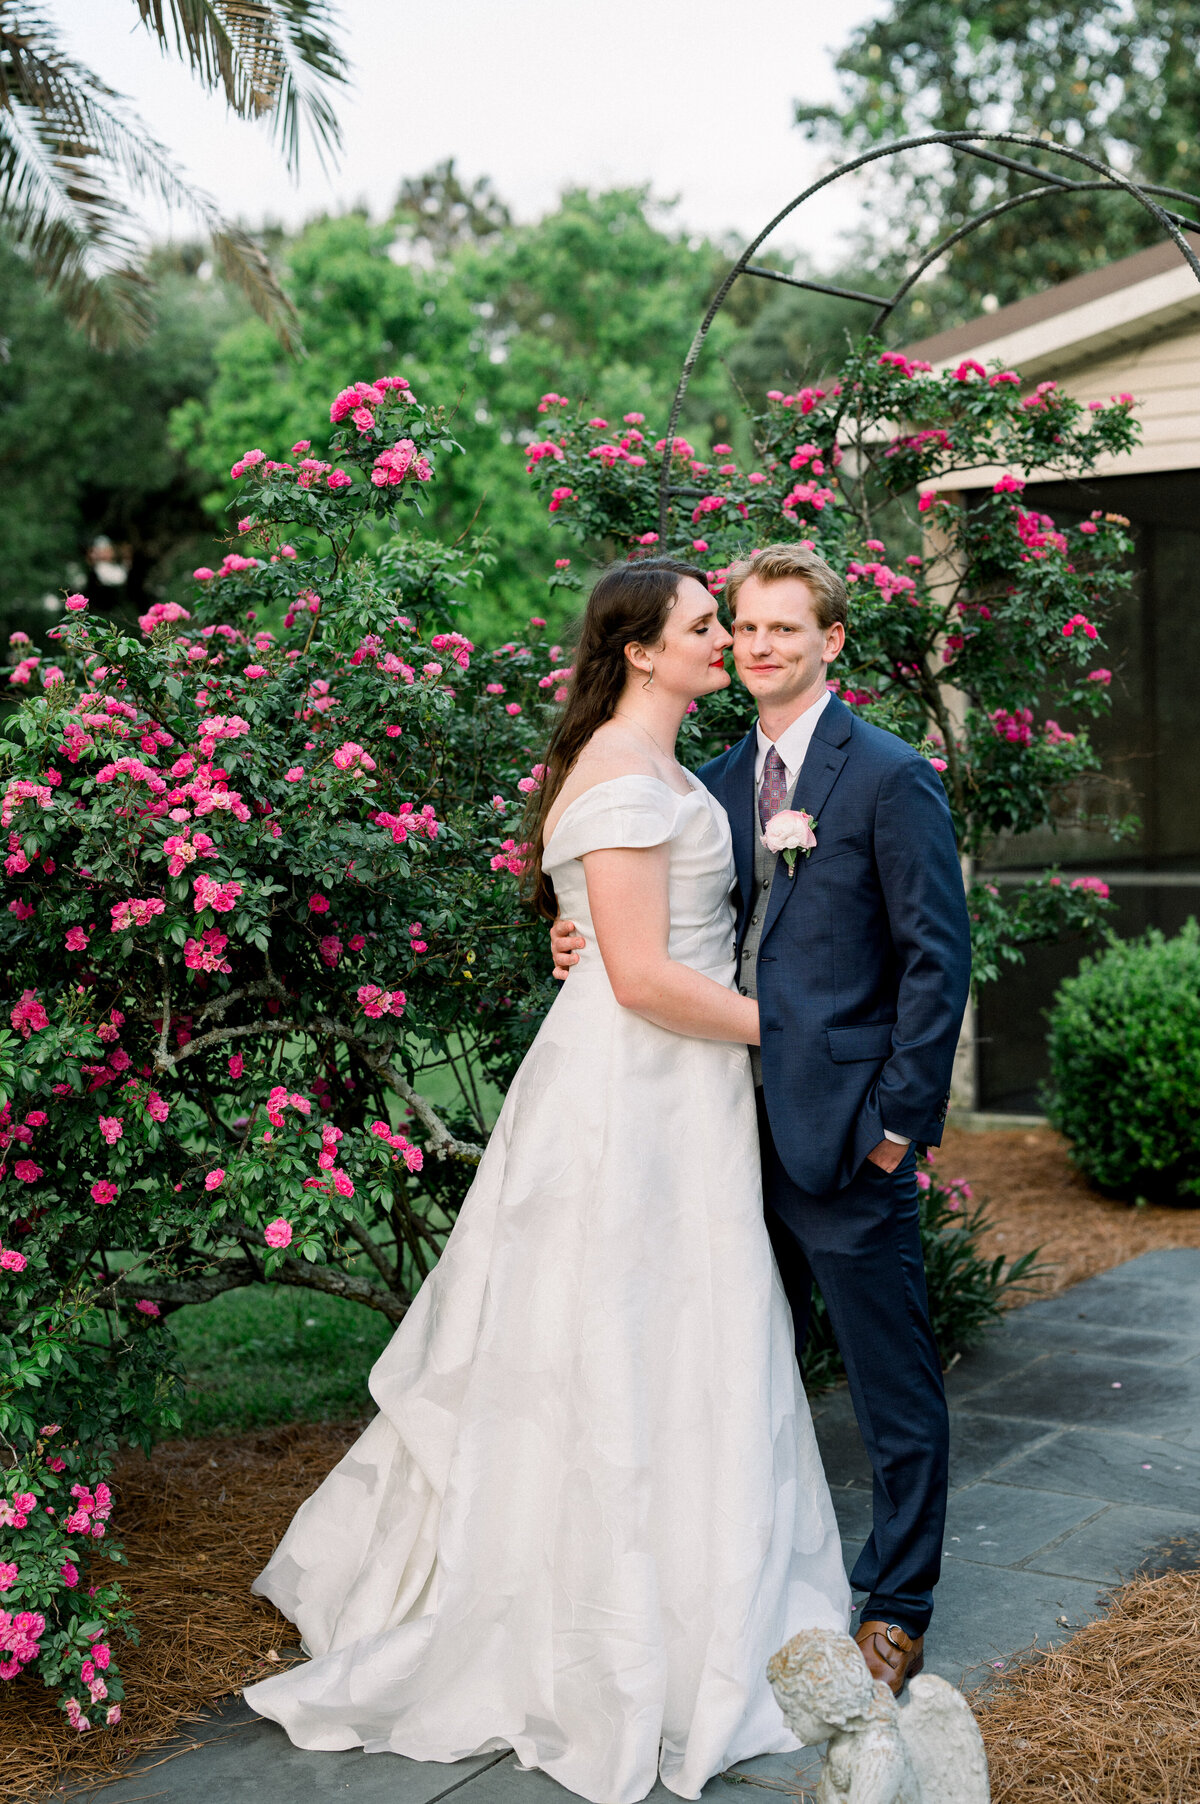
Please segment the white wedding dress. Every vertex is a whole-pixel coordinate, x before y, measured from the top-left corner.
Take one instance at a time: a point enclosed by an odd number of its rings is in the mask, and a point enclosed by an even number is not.
[[[670,842],[670,955],[727,985],[733,982],[732,854],[727,816],[696,779],[682,797],[659,780],[633,775],[598,784],[566,807],[544,857],[562,908],[589,940],[518,1072],[444,1253],[369,1378],[380,1413],[297,1515],[255,1587],[299,1626],[310,1661],[245,1689],[246,1699],[305,1749],[388,1751],[440,1763],[506,1747],[593,1804],[636,1804],[656,1782],[691,1800],[713,1774],[750,1756],[797,1749],[764,1676],[768,1656],[801,1627],[847,1628],[850,1602],[837,1529],[794,1356],[792,1323],[763,1222],[755,1109],[746,1048],[666,1032],[616,1004],[591,930],[581,853]]]

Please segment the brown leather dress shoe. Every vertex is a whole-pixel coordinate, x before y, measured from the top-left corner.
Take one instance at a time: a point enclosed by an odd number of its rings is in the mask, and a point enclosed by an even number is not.
[[[923,1670],[924,1635],[912,1639],[900,1626],[879,1620],[869,1620],[861,1623],[854,1637],[873,1677],[886,1683],[897,1697],[906,1681]]]

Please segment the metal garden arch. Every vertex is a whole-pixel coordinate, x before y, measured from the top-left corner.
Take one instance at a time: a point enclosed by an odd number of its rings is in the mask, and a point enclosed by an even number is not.
[[[1185,230],[1200,234],[1200,220],[1158,204],[1151,196],[1180,201],[1200,213],[1200,198],[1184,191],[1158,185],[1139,185],[1100,161],[1055,141],[1015,132],[952,131],[910,136],[877,147],[837,167],[797,195],[752,239],[730,269],[710,303],[687,353],[673,402],[666,435],[668,445],[674,437],[688,384],[710,329],[735,283],[744,275],[830,295],[876,308],[867,333],[878,334],[924,272],[958,241],[1007,212],[1033,200],[1057,193],[1122,192],[1145,208],[1174,242],[1200,284],[1200,260],[1186,239]],[[891,296],[882,296],[789,275],[752,262],[754,256],[779,225],[815,194],[867,164],[933,145],[943,145],[956,155],[973,157],[1032,179],[1035,184],[974,215],[926,252]],[[1061,157],[1091,172],[1089,179],[1062,175],[1000,152],[994,145],[1020,146]],[[659,531],[665,538],[670,498],[701,493],[690,486],[671,484],[671,458],[663,457],[659,493]]]

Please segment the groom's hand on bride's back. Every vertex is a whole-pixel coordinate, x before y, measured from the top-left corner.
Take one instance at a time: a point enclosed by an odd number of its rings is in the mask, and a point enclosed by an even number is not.
[[[552,925],[550,937],[554,968],[553,977],[560,981],[566,978],[570,970],[578,961],[578,955],[587,942],[577,931],[573,922],[558,917]]]

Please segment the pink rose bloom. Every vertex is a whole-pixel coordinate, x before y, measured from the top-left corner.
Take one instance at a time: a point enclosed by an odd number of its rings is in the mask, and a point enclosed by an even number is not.
[[[99,1124],[101,1133],[107,1144],[114,1145],[123,1135],[123,1124],[119,1118],[99,1116]]]
[[[7,1591],[16,1580],[18,1576],[18,1567],[15,1562],[7,1561],[0,1561],[0,1592]]]
[[[79,1582],[79,1573],[77,1567],[68,1560],[61,1565],[59,1569],[65,1584],[68,1588],[75,1588]]]
[[[229,1058],[228,1065],[229,1074],[232,1079],[237,1080],[242,1077],[244,1069],[243,1055],[237,1053]]]
[[[105,1720],[107,1726],[115,1726],[121,1722],[121,1706],[118,1704],[112,1704],[108,1709]]]
[[[334,1171],[332,1182],[334,1188],[341,1197],[349,1198],[354,1196],[354,1185],[348,1174],[342,1170]]]
[[[25,1268],[27,1263],[26,1257],[14,1249],[0,1249],[0,1269],[21,1273]]]
[[[65,605],[66,611],[77,612],[84,611],[88,605],[86,597],[79,593],[75,593],[66,598]]]
[[[139,1299],[135,1306],[138,1311],[150,1317],[156,1318],[161,1315],[160,1306],[148,1299]]]
[[[48,1121],[48,1117],[44,1111],[36,1110],[29,1113],[26,1117],[26,1125],[32,1127],[38,1127],[46,1125]]]
[[[289,768],[285,774],[285,782],[294,783],[301,781],[305,774],[303,767],[296,765]]]
[[[86,948],[89,936],[80,925],[69,928],[65,936],[65,944],[67,949],[73,951],[81,951]]]
[[[330,904],[327,898],[319,893],[315,893],[308,898],[308,906],[311,912],[322,914],[329,911]]]
[[[14,1174],[20,1182],[29,1183],[35,1182],[43,1175],[43,1169],[39,1167],[31,1160],[21,1160],[14,1165]]]
[[[513,702],[505,705],[505,712],[511,716],[519,716],[522,712],[522,708],[519,703]]]
[[[90,1193],[95,1203],[101,1206],[106,1206],[112,1203],[118,1195],[118,1187],[114,1182],[103,1180],[97,1180],[91,1187]]]
[[[221,883],[206,875],[202,875],[193,880],[194,898],[194,912],[200,913],[205,907],[212,907],[215,912],[230,912],[243,890],[242,884],[232,880]]]
[[[259,664],[246,665],[243,673],[246,678],[251,680],[255,680],[264,676],[267,674],[266,667]]]
[[[776,854],[792,852],[792,859],[788,861],[790,866],[798,849],[809,853],[817,844],[811,816],[806,811],[782,810],[773,816],[767,823],[763,836],[764,842],[768,850]]]
[[[206,1175],[205,1182],[205,1189],[210,1192],[219,1188],[225,1179],[226,1173],[225,1168],[215,1168]]]
[[[274,1248],[285,1248],[291,1244],[293,1233],[290,1223],[283,1218],[278,1218],[266,1226],[264,1233],[264,1238],[267,1244]]]
[[[201,582],[213,580],[215,573],[211,568],[202,566],[194,570],[193,575],[194,579]]]
[[[351,474],[347,471],[335,469],[327,476],[327,485],[330,490],[337,490],[350,486],[352,481]]]

